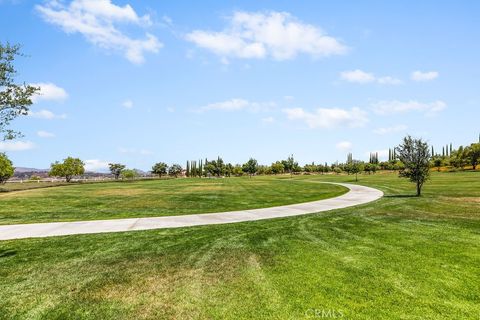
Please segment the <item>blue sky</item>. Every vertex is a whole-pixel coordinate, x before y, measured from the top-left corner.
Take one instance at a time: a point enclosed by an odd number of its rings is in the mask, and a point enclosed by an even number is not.
[[[353,152],[354,158],[367,159],[369,151],[379,151],[382,156],[407,133],[424,138],[438,148],[450,141],[455,146],[476,141],[480,128],[479,54],[480,50],[480,3],[473,1],[329,1],[188,1],[181,2],[96,0],[52,1],[0,0],[0,42],[21,43],[26,56],[17,60],[18,80],[40,85],[42,95],[35,98],[30,115],[14,121],[13,127],[26,135],[18,141],[0,143],[0,150],[5,151],[17,166],[45,168],[52,162],[72,155],[87,161],[88,169],[101,170],[109,162],[122,162],[133,168],[148,169],[157,161],[184,164],[186,160],[222,156],[226,162],[242,163],[253,157],[266,164],[293,154],[301,163],[345,161],[347,152]]]

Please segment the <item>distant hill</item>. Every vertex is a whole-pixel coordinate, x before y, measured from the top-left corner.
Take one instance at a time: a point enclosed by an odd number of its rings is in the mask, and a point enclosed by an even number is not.
[[[15,173],[27,173],[34,172],[47,172],[50,170],[46,169],[29,168],[25,167],[16,167],[15,169]]]

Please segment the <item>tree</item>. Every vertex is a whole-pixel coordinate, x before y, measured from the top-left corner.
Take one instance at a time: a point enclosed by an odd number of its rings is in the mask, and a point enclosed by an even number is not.
[[[258,170],[258,163],[256,159],[250,158],[243,166],[242,170],[250,175],[250,177],[255,174]]]
[[[274,163],[272,163],[271,168],[272,173],[276,175],[277,174],[285,173],[284,172],[285,169],[283,163],[279,161],[278,161]]]
[[[355,174],[355,178],[357,182],[358,180],[358,173],[362,171],[363,169],[363,164],[361,161],[355,160],[352,159],[351,162],[346,165],[346,170],[348,174]]]
[[[286,159],[288,160],[282,160],[282,164],[284,165],[284,170],[292,174],[295,167],[298,167],[298,163],[294,160],[293,154]]]
[[[178,164],[172,164],[168,169],[168,173],[170,176],[174,176],[176,178],[182,171],[182,167]]]
[[[428,144],[420,139],[414,139],[410,136],[404,137],[404,139],[402,144],[397,147],[398,157],[405,166],[399,172],[399,177],[407,178],[412,182],[416,184],[416,195],[420,197],[422,187],[429,177],[430,169],[429,162],[430,156]]]
[[[109,168],[112,175],[114,175],[115,180],[118,180],[119,177],[122,172],[125,168],[127,166],[117,163],[109,163]]]
[[[234,166],[230,163],[229,163],[225,165],[225,174],[228,178],[229,177],[233,174]]]
[[[62,161],[64,162],[58,162],[52,163],[50,169],[49,176],[65,177],[66,181],[70,182],[73,176],[82,175],[85,171],[84,166],[84,162],[78,158],[68,157]]]
[[[158,162],[160,163],[156,163],[152,168],[152,171],[150,171],[154,174],[159,175],[159,178],[163,177],[162,176],[162,175],[167,174],[167,168],[168,168],[167,164],[163,162]]]
[[[437,172],[440,172],[440,168],[443,166],[444,162],[442,158],[440,157],[435,157],[433,161],[433,166],[437,168]]]
[[[476,170],[476,166],[479,164],[480,156],[480,143],[473,143],[468,148],[467,146],[466,155],[470,163],[473,167],[473,170]]]
[[[125,169],[127,170],[123,170],[121,174],[122,178],[131,180],[137,177],[138,177],[138,172],[132,169]]]
[[[241,165],[238,164],[234,166],[233,170],[233,174],[238,177],[238,176],[242,176],[243,174],[244,173]]]
[[[29,107],[32,103],[31,97],[38,92],[40,88],[24,84],[16,84],[14,79],[17,72],[14,66],[14,61],[17,56],[22,56],[19,45],[11,45],[8,43],[4,45],[0,43],[0,135],[2,135],[4,140],[10,140],[22,135],[20,133],[8,129],[10,122],[20,115],[28,115]]]
[[[0,183],[2,184],[6,183],[9,178],[11,178],[14,174],[14,169],[13,165],[11,161],[6,155],[5,153],[0,153]]]

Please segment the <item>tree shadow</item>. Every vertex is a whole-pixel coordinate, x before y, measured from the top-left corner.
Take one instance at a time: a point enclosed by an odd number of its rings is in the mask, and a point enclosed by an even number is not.
[[[418,198],[418,196],[411,194],[401,194],[397,195],[384,195],[385,198]]]
[[[17,253],[17,251],[16,250],[6,249],[0,249],[0,258],[4,258],[16,255]]]

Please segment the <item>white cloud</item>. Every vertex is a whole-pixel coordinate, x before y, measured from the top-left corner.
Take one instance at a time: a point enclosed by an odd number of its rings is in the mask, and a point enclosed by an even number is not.
[[[380,101],[371,105],[375,113],[382,115],[411,112],[409,111],[422,112],[428,116],[432,116],[443,110],[447,107],[446,103],[440,100],[429,103],[424,103],[413,100],[403,102],[394,100],[392,101]]]
[[[276,60],[284,60],[291,59],[301,53],[316,57],[322,57],[347,53],[347,49],[340,41],[328,35],[318,27],[300,21],[288,13],[275,11],[265,13],[236,11],[229,19],[229,26],[221,32],[196,30],[186,35],[186,39],[194,43],[198,46],[209,50],[222,57],[245,58],[254,58],[258,59],[270,57]]]
[[[357,70],[349,71],[345,71],[340,73],[340,78],[346,81],[351,82],[363,84],[368,83],[375,81],[375,77],[372,73],[368,73],[358,69]]]
[[[40,87],[40,91],[32,97],[32,102],[36,103],[42,100],[49,101],[65,101],[68,97],[66,90],[52,83],[33,83],[29,84],[36,87]]]
[[[436,71],[423,72],[421,71],[413,71],[411,75],[411,79],[414,81],[420,81],[418,82],[425,81],[430,81],[436,79],[439,75],[440,74]]]
[[[375,134],[382,135],[399,132],[405,131],[408,127],[405,125],[397,125],[395,126],[387,127],[383,127],[375,129],[373,131]]]
[[[301,108],[291,108],[282,110],[286,113],[289,120],[297,120],[305,122],[309,128],[331,128],[344,126],[349,127],[363,127],[368,121],[367,113],[359,108],[355,107],[349,110],[337,108],[321,108],[317,109],[313,112],[309,112],[305,111]]]
[[[40,130],[42,131],[37,131],[37,136],[41,137],[42,138],[51,138],[55,137],[55,134],[54,134],[50,132],[44,131]]]
[[[270,110],[277,105],[273,102],[253,102],[243,99],[234,98],[232,99],[220,102],[208,104],[208,105],[201,107],[196,110],[197,112],[218,111],[228,111],[226,112],[246,110],[252,112],[257,112]]]
[[[349,71],[345,71],[340,73],[340,78],[343,80],[354,83],[365,84],[375,82],[382,85],[396,85],[403,84],[401,80],[390,76],[376,77],[373,73],[369,73],[359,69]]]
[[[127,109],[129,109],[133,108],[133,102],[130,100],[125,100],[122,104],[123,107]]]
[[[36,8],[44,20],[52,24],[59,26],[67,33],[80,33],[90,42],[102,48],[109,50],[114,50],[123,53],[126,58],[133,63],[140,64],[144,62],[144,55],[146,52],[157,53],[163,45],[156,37],[151,34],[147,33],[143,39],[138,39],[130,37],[120,31],[115,25],[121,23],[130,23],[142,27],[150,25],[151,21],[149,15],[139,16],[130,5],[120,6],[115,5],[109,0],[74,0],[67,6],[60,2],[55,0],[50,0],[44,5],[37,5]]]
[[[35,112],[34,111],[30,111],[28,112],[28,116],[35,118],[51,120],[54,119],[66,119],[66,114],[57,115],[52,112],[48,110],[42,109],[42,110]]]
[[[92,159],[90,160],[86,160],[84,161],[85,165],[85,171],[96,172],[105,172],[109,171],[109,162],[107,161],[103,161],[96,159]]]
[[[342,141],[336,144],[336,148],[341,151],[348,151],[352,149],[353,145],[351,142],[347,141]]]
[[[176,111],[174,107],[168,107],[166,108],[167,112],[172,113],[174,113]]]
[[[22,151],[29,150],[35,147],[35,146],[32,142],[28,141],[0,141],[0,151]]]

